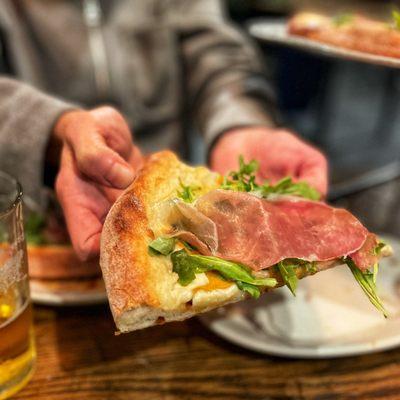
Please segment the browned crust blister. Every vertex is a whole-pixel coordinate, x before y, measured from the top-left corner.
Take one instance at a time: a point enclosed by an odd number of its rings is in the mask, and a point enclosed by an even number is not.
[[[152,238],[152,232],[148,229],[147,205],[166,176],[179,162],[173,153],[167,152],[158,153],[150,157],[131,186],[126,190],[113,206],[108,215],[103,228],[101,243],[101,255],[100,262],[105,282],[111,309],[116,320],[125,310],[142,306],[159,307],[158,297],[152,288],[148,247],[149,238]]]

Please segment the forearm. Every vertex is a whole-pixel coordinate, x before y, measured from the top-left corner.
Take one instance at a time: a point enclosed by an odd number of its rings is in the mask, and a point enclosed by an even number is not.
[[[277,126],[277,117],[275,107],[270,97],[267,96],[267,92],[262,95],[253,91],[251,87],[247,87],[246,77],[238,80],[230,82],[224,82],[210,89],[215,92],[211,95],[206,97],[196,109],[196,118],[198,126],[204,137],[206,143],[209,148],[224,134],[229,131],[239,128],[260,126],[273,127]],[[260,85],[264,84],[261,80]]]
[[[186,82],[186,89],[189,95],[191,112],[193,118],[209,145],[223,132],[237,127],[262,125],[271,126],[276,124],[276,115],[273,98],[273,92],[264,74],[264,66],[257,50],[251,42],[243,34],[228,23],[225,18],[219,2],[208,0],[207,4],[215,7],[203,10],[202,17],[196,20],[196,15],[188,11],[187,22],[192,14],[191,27],[188,21],[184,26],[188,31],[183,35],[182,44]],[[195,1],[189,4],[199,3]]]
[[[44,167],[51,131],[58,117],[73,106],[47,95],[27,85],[12,79],[0,77],[0,169],[18,178],[22,184],[25,193],[40,202],[40,190],[43,185]]]

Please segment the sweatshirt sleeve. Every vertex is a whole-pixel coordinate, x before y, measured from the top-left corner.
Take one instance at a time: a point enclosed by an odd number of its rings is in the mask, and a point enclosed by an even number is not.
[[[193,118],[209,147],[220,134],[227,130],[243,126],[252,126],[259,125],[272,126],[276,125],[277,118],[273,98],[273,91],[264,73],[265,69],[259,53],[252,42],[247,38],[245,34],[231,24],[224,15],[224,10],[219,0],[191,0],[181,2],[182,19],[180,24],[183,32],[182,39],[182,53],[184,60],[185,74],[185,85],[190,103]]]
[[[0,75],[0,169],[18,179],[23,187],[24,194],[40,203],[43,185],[44,167],[46,150],[52,128],[59,116],[68,109],[75,107],[58,99],[50,96],[24,83]]]

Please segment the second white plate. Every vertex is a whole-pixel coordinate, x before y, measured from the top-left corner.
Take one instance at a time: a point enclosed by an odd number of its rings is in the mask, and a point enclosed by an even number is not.
[[[375,55],[346,49],[312,40],[287,33],[287,20],[276,20],[264,19],[254,21],[249,24],[249,31],[252,36],[261,40],[272,43],[280,44],[331,57],[339,58],[386,66],[396,68],[400,68],[400,59]]]

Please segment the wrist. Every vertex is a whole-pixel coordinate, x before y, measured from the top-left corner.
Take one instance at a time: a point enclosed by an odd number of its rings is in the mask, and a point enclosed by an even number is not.
[[[78,112],[75,110],[69,110],[62,113],[56,120],[50,132],[46,150],[45,157],[46,170],[58,170],[60,162],[61,151],[65,141],[65,135],[70,118],[72,114]]]
[[[66,111],[59,116],[54,125],[51,134],[51,138],[57,142],[62,143],[66,138],[66,134],[71,123],[75,120],[77,115],[79,115],[85,111],[74,109]]]
[[[218,136],[212,145],[209,150],[210,156],[216,148],[220,145],[227,142],[235,141],[245,142],[251,137],[256,136],[261,137],[269,134],[273,134],[276,128],[272,128],[264,126],[245,126],[241,127],[236,127],[225,131]]]

